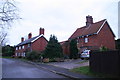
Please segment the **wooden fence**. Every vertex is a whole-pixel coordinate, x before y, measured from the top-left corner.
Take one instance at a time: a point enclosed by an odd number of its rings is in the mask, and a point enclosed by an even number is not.
[[[90,70],[94,72],[100,73],[109,74],[116,76],[120,76],[120,51],[106,51],[102,52],[91,52],[90,57]]]

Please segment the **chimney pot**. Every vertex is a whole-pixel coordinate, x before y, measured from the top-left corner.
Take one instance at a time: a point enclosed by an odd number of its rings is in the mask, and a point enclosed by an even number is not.
[[[40,28],[39,33],[39,35],[43,34],[44,36],[44,28]]]
[[[28,39],[32,38],[32,33],[29,33],[28,35]]]
[[[88,25],[93,24],[93,20],[92,16],[88,16],[90,15],[86,16],[86,26],[90,26]]]
[[[22,43],[24,41],[24,37],[22,37],[21,40]]]

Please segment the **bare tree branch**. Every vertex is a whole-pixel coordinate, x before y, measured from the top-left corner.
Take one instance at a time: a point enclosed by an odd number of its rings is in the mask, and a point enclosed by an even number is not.
[[[10,28],[12,23],[16,20],[20,19],[18,12],[18,8],[17,8],[14,0],[1,0],[0,3],[0,45],[2,45],[5,41],[7,34],[8,33],[4,32],[5,29],[9,29]]]

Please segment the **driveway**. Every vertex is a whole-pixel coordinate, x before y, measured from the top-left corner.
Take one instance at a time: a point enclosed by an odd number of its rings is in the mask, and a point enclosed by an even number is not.
[[[69,69],[71,69],[84,66],[89,66],[89,61],[88,60],[84,61],[86,60],[76,59],[67,59],[69,60],[65,60],[65,62],[53,62],[47,63],[47,64],[55,66],[64,68]]]
[[[5,78],[66,78],[64,76],[58,75],[49,71],[43,69],[39,67],[35,67],[34,65],[20,61],[21,60],[9,59],[4,59],[3,57],[2,62],[2,77]]]

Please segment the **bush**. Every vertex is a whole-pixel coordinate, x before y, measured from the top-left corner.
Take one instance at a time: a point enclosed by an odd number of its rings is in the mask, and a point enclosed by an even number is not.
[[[100,51],[108,51],[108,48],[104,46],[102,46],[101,48],[100,46]]]
[[[15,47],[8,45],[4,46],[2,48],[2,56],[10,56],[14,55],[14,53]]]
[[[34,61],[39,59],[40,58],[40,54],[38,52],[34,51],[30,52],[28,52],[26,53],[26,57],[29,61],[30,60]]]

